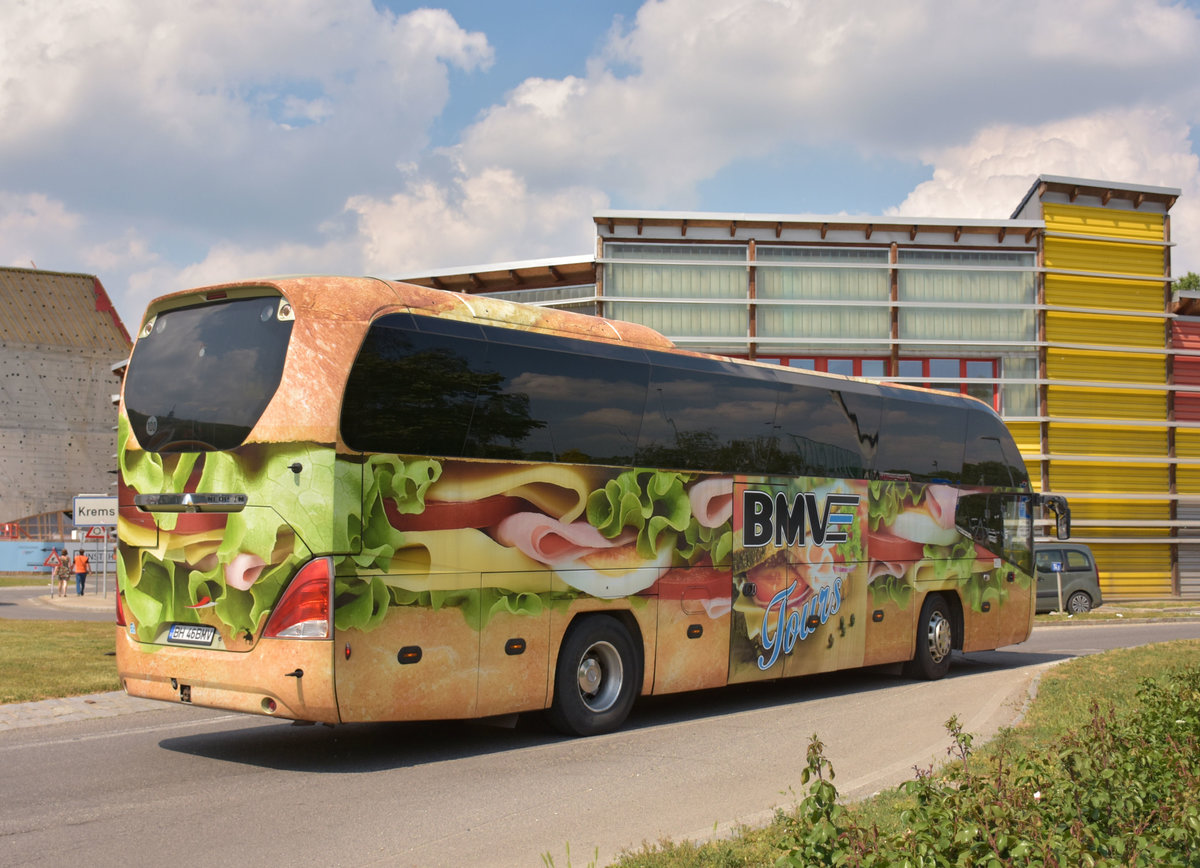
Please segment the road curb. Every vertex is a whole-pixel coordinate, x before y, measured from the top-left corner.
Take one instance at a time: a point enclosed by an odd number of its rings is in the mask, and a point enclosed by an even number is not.
[[[152,700],[129,696],[121,690],[103,693],[0,705],[0,731],[117,716],[151,710],[162,707],[162,703]]]
[[[1055,622],[1034,622],[1034,629],[1064,627],[1109,626],[1129,625],[1155,623],[1200,623],[1200,616],[1184,616],[1186,617],[1158,618],[1153,617],[1070,620]]]

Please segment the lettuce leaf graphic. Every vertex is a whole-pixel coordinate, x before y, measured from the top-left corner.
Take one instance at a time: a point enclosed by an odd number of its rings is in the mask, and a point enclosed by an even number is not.
[[[588,522],[608,538],[616,538],[628,527],[637,531],[636,549],[639,556],[648,560],[655,559],[661,546],[673,547],[678,534],[684,532],[693,520],[689,500],[683,486],[692,478],[685,473],[651,470],[630,470],[622,473],[588,496],[586,512]]]
[[[734,540],[731,520],[716,528],[705,527],[693,519],[685,529],[683,543],[679,545],[678,551],[689,565],[694,565],[706,555],[710,557],[713,565],[728,565],[731,561]]]
[[[921,486],[910,482],[872,481],[868,483],[868,522],[872,531],[877,531],[881,527],[891,525],[906,505],[917,505],[924,499],[925,489]]]

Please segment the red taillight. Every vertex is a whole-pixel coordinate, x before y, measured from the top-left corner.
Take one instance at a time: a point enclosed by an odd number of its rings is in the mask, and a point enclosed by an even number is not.
[[[295,576],[275,608],[264,630],[263,636],[269,638],[328,639],[331,634],[331,606],[333,575],[332,558],[322,558],[307,563]]]

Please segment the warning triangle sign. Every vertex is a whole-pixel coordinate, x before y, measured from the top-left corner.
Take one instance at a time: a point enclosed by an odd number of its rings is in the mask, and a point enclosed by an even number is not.
[[[60,558],[56,551],[52,551],[50,555],[45,559],[42,565],[45,566],[56,566],[60,563]]]

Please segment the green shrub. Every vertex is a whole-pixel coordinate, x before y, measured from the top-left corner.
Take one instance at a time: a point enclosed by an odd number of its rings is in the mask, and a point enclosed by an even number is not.
[[[953,716],[947,723],[955,763],[936,776],[932,769],[917,770],[917,778],[904,786],[913,803],[901,813],[901,828],[886,834],[863,826],[838,803],[832,768],[816,735],[811,738],[803,780],[809,791],[794,813],[786,816],[778,865],[895,866],[1200,866],[1200,666],[1194,666],[1141,682],[1138,705],[1122,716],[1094,701],[1087,724],[1052,741],[1049,746],[1014,752],[1004,737],[986,759],[974,756],[971,737]]]

